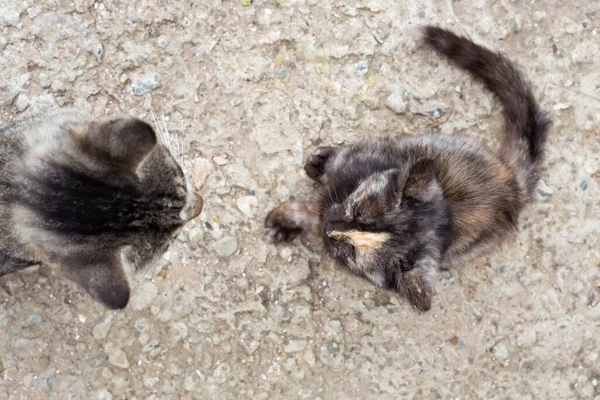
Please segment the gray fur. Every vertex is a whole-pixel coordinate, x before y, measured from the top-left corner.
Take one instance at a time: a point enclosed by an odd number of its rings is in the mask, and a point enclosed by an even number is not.
[[[60,274],[78,283],[95,298],[110,308],[124,308],[129,299],[131,282],[135,274],[146,271],[167,248],[172,238],[183,225],[201,212],[202,198],[194,193],[181,168],[165,146],[159,142],[151,127],[140,120],[124,118],[98,123],[88,114],[75,110],[60,110],[44,116],[28,118],[0,127],[0,276],[37,264],[45,264],[57,269]]]

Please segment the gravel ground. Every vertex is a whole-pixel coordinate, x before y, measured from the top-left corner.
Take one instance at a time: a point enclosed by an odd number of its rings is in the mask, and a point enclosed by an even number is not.
[[[600,68],[600,2],[587,0],[456,0],[440,1],[218,0],[184,1],[4,0],[0,6],[0,118],[3,122],[56,105],[81,107],[100,118],[129,114],[151,121],[150,103],[162,124],[184,141],[185,165],[205,197],[206,208],[165,256],[160,274],[137,285],[130,306],[123,312],[107,312],[73,284],[56,278],[48,268],[35,268],[0,279],[0,399],[342,399],[441,398],[600,399]],[[315,189],[301,172],[304,158],[319,144],[351,143],[366,137],[417,133],[429,129],[476,138],[495,147],[501,126],[500,106],[469,77],[419,45],[418,27],[429,22],[466,34],[517,61],[536,88],[536,94],[554,121],[536,202],[523,214],[519,236],[498,250],[440,278],[433,311],[419,317],[402,300],[345,274],[321,258],[313,244],[299,241],[276,248],[264,237],[263,220],[269,209],[292,196],[306,197]]]

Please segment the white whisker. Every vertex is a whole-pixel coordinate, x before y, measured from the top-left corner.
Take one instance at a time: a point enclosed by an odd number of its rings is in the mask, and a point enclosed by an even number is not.
[[[184,153],[184,145],[182,132],[170,132],[167,125],[167,119],[164,113],[161,113],[161,117],[159,118],[152,104],[152,100],[150,96],[146,96],[146,103],[150,111],[150,113],[154,123],[158,138],[171,154],[176,161],[183,167]]]

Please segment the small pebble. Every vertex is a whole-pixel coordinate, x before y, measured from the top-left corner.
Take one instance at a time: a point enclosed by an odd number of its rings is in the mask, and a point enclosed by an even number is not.
[[[287,75],[287,71],[286,68],[281,68],[278,72],[278,74],[277,74],[280,79],[284,79]]]
[[[499,40],[505,40],[508,35],[508,31],[506,29],[502,28],[501,27],[500,33]]]
[[[258,206],[258,201],[256,196],[245,196],[236,200],[236,204],[238,208],[243,214],[249,218],[255,218],[256,210]]]
[[[173,364],[171,368],[171,374],[176,375],[181,375],[183,371],[182,372],[182,368],[179,365],[175,364]]]
[[[569,135],[567,138],[568,141],[572,142],[574,141],[574,137],[573,135]]]
[[[508,350],[504,344],[501,343],[493,347],[494,352],[494,356],[499,360],[503,361],[508,359],[509,358],[509,354]]]
[[[203,237],[204,235],[204,231],[199,227],[195,227],[190,230],[190,231],[188,235],[190,242],[195,243],[199,242]]]
[[[303,248],[299,248],[298,251],[298,255],[304,258],[308,258],[309,256],[308,252],[304,249]]]
[[[517,15],[515,18],[514,25],[513,29],[514,33],[518,33],[522,30],[523,24],[523,18],[521,15]]]
[[[222,156],[217,156],[213,157],[213,162],[219,166],[223,166],[227,164],[228,164],[229,161],[224,157]]]
[[[126,353],[122,349],[110,346],[107,351],[108,361],[110,364],[124,369],[129,368],[129,362]]]
[[[437,109],[429,111],[428,112],[429,115],[434,118],[437,119],[444,115],[446,113],[441,108],[437,108]]]
[[[503,273],[505,270],[505,266],[503,263],[499,268],[500,273]]]
[[[29,107],[30,103],[30,98],[29,100],[28,96],[23,93],[20,93],[16,99],[15,104],[16,107],[19,112],[22,112]]]
[[[221,122],[217,119],[210,119],[209,122],[209,126],[212,128],[217,130],[220,129],[221,125]]]
[[[371,12],[376,13],[380,12],[381,8],[379,4],[375,2],[370,2],[367,6]]]
[[[592,21],[596,14],[596,12],[592,10],[593,11],[590,11],[586,12],[587,17]]]
[[[584,192],[587,189],[588,185],[586,181],[584,180],[585,181],[581,181],[579,186]]]
[[[361,74],[362,75],[366,75],[368,71],[368,62],[364,60],[361,60],[355,64],[355,70]]]
[[[284,321],[288,321],[290,318],[288,310],[284,307],[280,305],[279,306],[279,310],[281,317],[282,320]]]
[[[571,106],[571,104],[567,103],[558,103],[553,106],[554,111],[555,110],[565,110],[570,108]]]
[[[552,189],[548,186],[544,180],[540,180],[539,184],[538,185],[537,192],[542,198],[546,198],[551,197],[553,193]]]
[[[206,159],[201,157],[197,157],[193,162],[192,169],[192,179],[194,186],[199,188],[203,186],[214,169],[213,165]]]
[[[151,351],[159,347],[160,347],[160,343],[158,340],[154,340],[144,346],[142,350],[143,353],[146,353]]]
[[[109,333],[112,327],[113,321],[113,315],[109,313],[109,315],[96,324],[93,329],[92,332],[94,339],[101,341],[105,340]]]
[[[39,75],[40,86],[44,88],[48,88],[51,86],[52,82],[48,74],[42,72]]]
[[[396,114],[402,114],[407,110],[407,105],[404,99],[405,90],[400,87],[395,90],[387,99],[385,103],[385,106]]]
[[[541,22],[546,16],[546,13],[542,11],[536,11],[533,16],[535,21],[537,22]]]
[[[130,305],[132,309],[138,311],[143,309],[147,307],[151,304],[153,300],[158,294],[158,288],[153,283],[149,281],[145,281],[140,284],[133,293],[130,299]]]
[[[133,93],[137,95],[142,95],[150,92],[154,90],[160,86],[161,80],[161,75],[157,73],[153,73],[151,74],[143,75],[138,77],[134,79],[134,83],[132,85]]]
[[[596,387],[597,385],[598,387],[598,381],[595,377],[591,382],[592,386]]]
[[[54,375],[49,377],[46,380],[46,385],[50,391],[51,389],[52,391],[54,380],[55,380],[55,376]]]
[[[291,340],[286,346],[284,350],[287,353],[294,353],[302,351],[306,348],[307,344],[307,340]]]
[[[330,342],[326,344],[326,348],[329,353],[332,354],[338,353],[340,349],[338,344],[335,342]]]
[[[375,40],[378,44],[383,44],[384,42],[383,38],[381,38],[381,37],[377,32],[373,32],[373,36]]]
[[[101,43],[97,45],[97,46],[94,50],[94,54],[95,54],[97,58],[101,58],[104,53],[104,47],[102,43]]]
[[[41,322],[41,316],[37,314],[36,314],[29,316],[28,323],[31,324],[37,324]]]
[[[238,243],[236,238],[231,236],[226,236],[214,242],[214,247],[215,251],[220,258],[227,258],[231,256],[236,252],[238,247]]]
[[[35,376],[31,373],[28,373],[28,374],[24,376],[22,380],[23,384],[25,387],[29,387],[33,381],[34,377]],[[2,373],[1,369],[0,371],[0,375]]]

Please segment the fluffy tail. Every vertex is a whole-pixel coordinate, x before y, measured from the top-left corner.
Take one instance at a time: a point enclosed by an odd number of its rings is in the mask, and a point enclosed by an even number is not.
[[[520,186],[526,196],[530,196],[536,185],[538,178],[538,167],[541,160],[550,122],[539,109],[532,92],[521,74],[509,60],[499,53],[496,53],[477,45],[467,38],[460,37],[449,31],[428,25],[424,31],[424,39],[427,44],[484,83],[486,87],[498,97],[503,106],[506,132],[502,141],[501,152],[501,158],[513,168]]]

